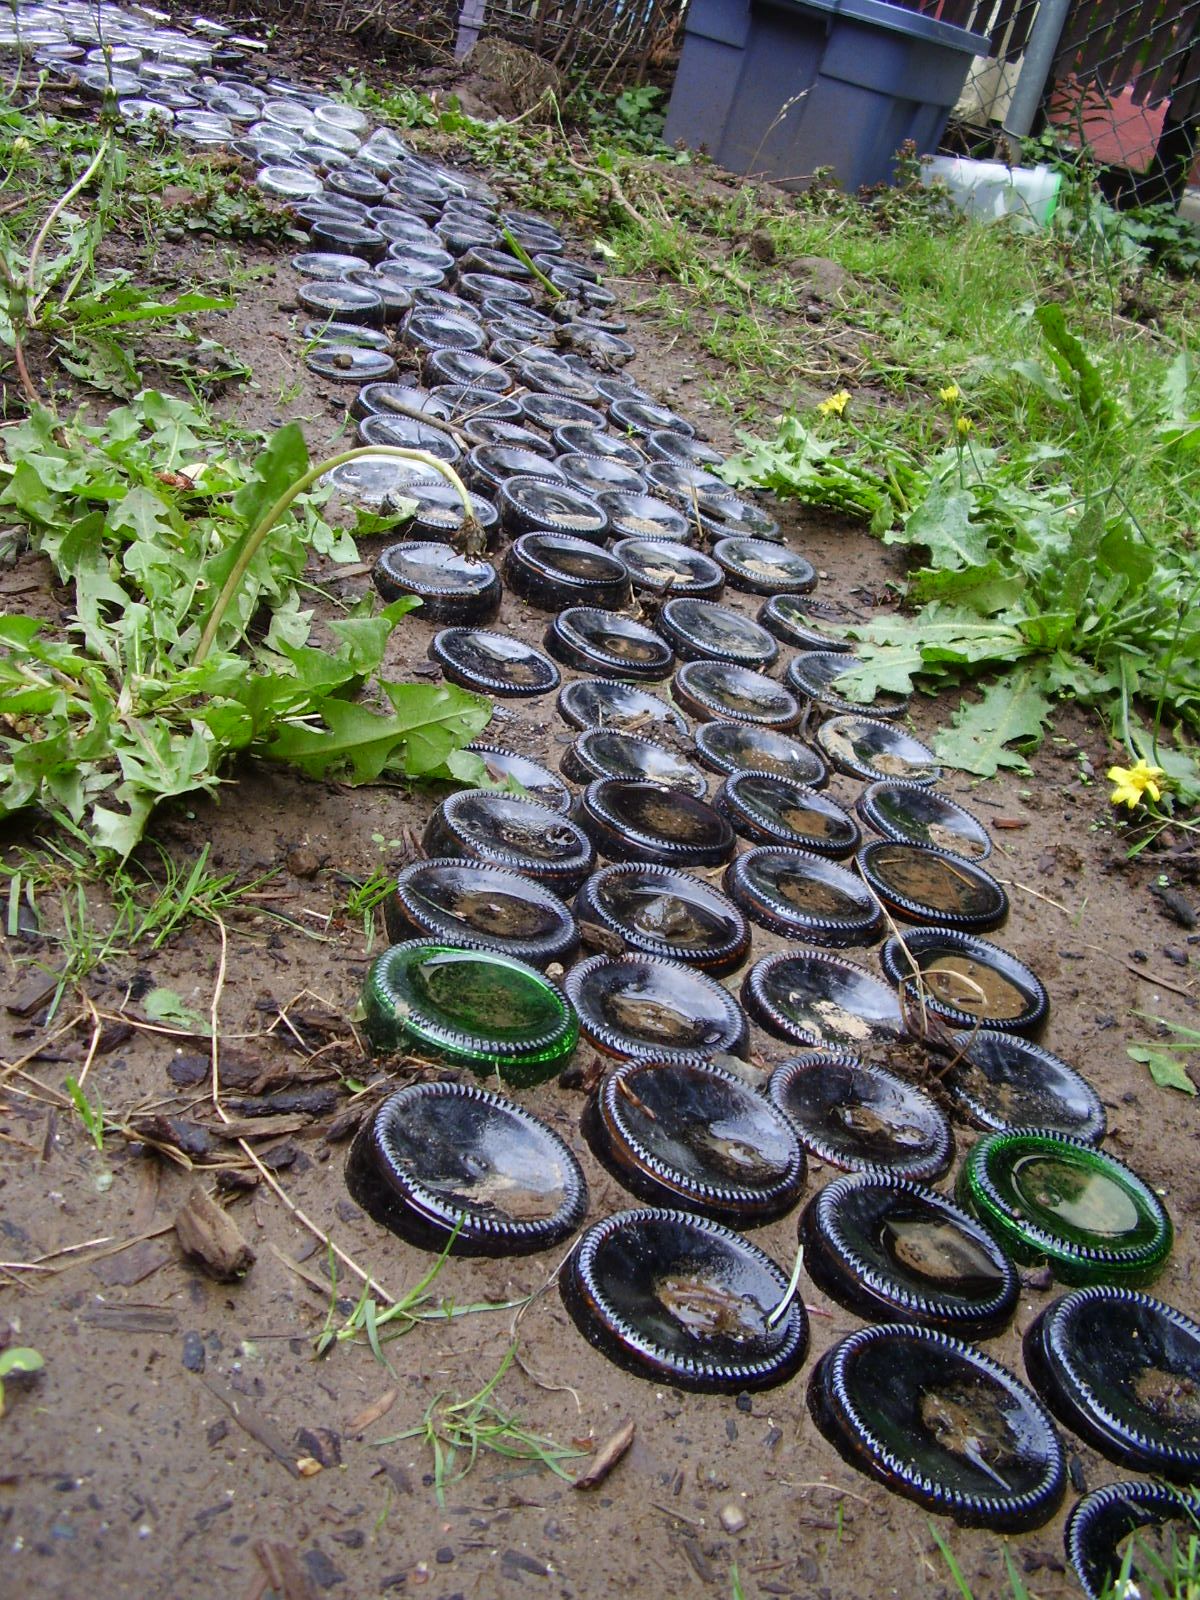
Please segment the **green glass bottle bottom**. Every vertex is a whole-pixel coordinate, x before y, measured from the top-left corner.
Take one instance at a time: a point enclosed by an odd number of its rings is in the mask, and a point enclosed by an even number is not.
[[[459,949],[414,939],[391,947],[376,960],[368,974],[363,997],[366,1030],[374,1047],[381,1052],[406,1051],[460,1064],[483,1076],[495,1072],[510,1086],[521,1088],[553,1076],[568,1059],[578,1039],[578,1022],[572,1006],[543,975],[521,961],[486,950]]]
[[[958,1199],[978,1217],[1018,1262],[1047,1262],[1059,1280],[1071,1284],[1113,1283],[1135,1287],[1152,1281],[1165,1262],[1173,1243],[1173,1225],[1159,1198],[1141,1178],[1113,1158],[1068,1137],[1031,1129],[988,1135],[974,1146],[959,1172]]]

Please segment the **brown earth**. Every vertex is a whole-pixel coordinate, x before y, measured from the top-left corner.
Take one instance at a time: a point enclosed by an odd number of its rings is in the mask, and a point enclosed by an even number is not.
[[[164,815],[158,834],[182,864],[210,843],[213,869],[266,878],[255,898],[230,913],[227,952],[213,926],[194,923],[161,952],[114,953],[46,1026],[44,1002],[0,1027],[0,1308],[13,1342],[35,1346],[47,1359],[41,1377],[10,1384],[0,1432],[0,1593],[75,1598],[97,1584],[114,1597],[423,1594],[430,1600],[510,1595],[730,1594],[735,1564],[745,1595],[827,1600],[955,1592],[923,1512],[849,1469],[815,1431],[804,1402],[807,1375],[751,1399],[687,1395],[623,1374],[584,1344],[551,1286],[520,1319],[520,1356],[495,1398],[536,1432],[588,1449],[633,1419],[634,1446],[602,1487],[584,1495],[547,1472],[485,1453],[438,1505],[431,1453],[417,1439],[380,1443],[417,1425],[435,1395],[471,1396],[497,1369],[510,1342],[511,1310],[425,1322],[388,1348],[389,1372],[362,1342],[312,1354],[331,1301],[325,1249],[293,1206],[397,1297],[421,1279],[430,1260],[371,1223],[345,1194],[346,1075],[382,1089],[403,1076],[363,1057],[350,1020],[370,957],[361,924],[344,909],[350,882],[394,861],[440,796],[400,785],[353,791],[253,767],[234,773],[219,798]],[[1168,918],[1148,890],[1182,840],[1128,863],[1101,774],[1115,756],[1094,724],[1066,710],[1029,776],[943,784],[996,830],[992,869],[1010,888],[1012,915],[998,939],[1041,974],[1053,998],[1045,1042],[1094,1082],[1110,1112],[1108,1146],[1162,1192],[1179,1239],[1156,1292],[1188,1311],[1198,1304],[1196,1102],[1156,1087],[1124,1046],[1153,1032],[1141,1013],[1196,1024],[1196,938]],[[211,330],[255,371],[228,409],[252,426],[299,418],[315,451],[340,433],[347,392],[305,374],[289,304],[297,281],[280,254],[272,279],[248,289]],[[154,985],[170,987],[202,1019],[219,1003],[223,1102],[233,1116],[259,1091],[331,1089],[330,1104],[256,1142],[286,1205],[216,1131],[204,1039],[114,1023]],[[863,607],[901,577],[900,559],[854,529],[781,508],[790,543],[818,565],[823,595]],[[258,1258],[242,1283],[218,1285],[182,1258],[169,1225],[197,1179],[231,1192],[230,1211]],[[703,397],[720,373],[698,348],[634,320],[634,377],[690,415],[718,446],[733,446],[732,430]],[[61,1090],[91,1056],[87,1085],[115,1124],[158,1115],[184,1119],[195,1171],[115,1132],[98,1152]],[[546,1287],[560,1254],[445,1266],[432,1295],[459,1304],[516,1300]],[[553,1083],[523,1096],[578,1152],[591,1186],[589,1222],[629,1205],[629,1197],[596,1165],[577,1131],[583,1096]],[[499,704],[488,737],[556,765],[569,736],[549,699]],[[1032,1595],[1044,1600],[1079,1592],[1061,1557],[1064,1514],[1009,1546]],[[1007,1593],[1000,1537],[940,1525],[978,1599]],[[2,948],[14,1004],[56,956],[53,942],[10,936]],[[815,1355],[859,1323],[802,1278]],[[431,627],[415,614],[394,635],[389,669],[424,672]],[[987,1348],[1020,1373],[1020,1334],[1055,1291],[1029,1283],[1013,1328]],[[1093,1451],[1068,1438],[1075,1494],[1121,1475]],[[795,1215],[753,1236],[786,1269],[795,1251]],[[507,597],[500,625],[537,641],[548,619]],[[43,570],[31,560],[0,576],[0,595],[21,605]],[[918,698],[911,721],[928,734],[952,713],[952,701]],[[755,1058],[777,1063],[790,1049],[755,1029]],[[312,576],[361,592],[368,577],[339,578],[315,562]],[[343,1270],[337,1312],[348,1315],[359,1285]],[[851,801],[860,786],[834,778],[830,792]],[[813,1164],[807,1195],[834,1174]],[[751,614],[758,603],[731,593],[728,602]],[[756,931],[754,956],[779,944]],[[849,952],[873,969],[875,951]]]

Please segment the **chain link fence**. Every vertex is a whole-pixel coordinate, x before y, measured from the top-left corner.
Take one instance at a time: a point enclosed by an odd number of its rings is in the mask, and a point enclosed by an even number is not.
[[[686,0],[465,0],[460,14],[459,53],[478,37],[497,36],[530,49],[558,67],[602,70],[607,77],[620,83],[641,82],[651,73],[673,63],[678,51]]]
[[[1142,203],[1179,199],[1188,180],[1199,181],[1197,124],[1200,119],[1200,0],[1074,0],[1053,25],[1061,24],[1040,98],[1040,115],[1030,131],[1052,130],[1064,146],[1087,151],[1105,170],[1109,194]],[[892,0],[909,8],[976,31],[988,39],[989,53],[976,58],[953,118],[957,139],[965,149],[985,149],[999,141],[1045,0]]]

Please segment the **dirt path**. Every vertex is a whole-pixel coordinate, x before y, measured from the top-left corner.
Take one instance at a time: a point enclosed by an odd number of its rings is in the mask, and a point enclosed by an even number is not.
[[[468,1396],[495,1372],[509,1344],[510,1311],[426,1323],[390,1347],[391,1372],[361,1343],[312,1357],[330,1301],[324,1248],[261,1182],[239,1194],[230,1207],[258,1259],[241,1285],[218,1286],[182,1259],[168,1226],[194,1179],[144,1146],[110,1135],[99,1152],[59,1092],[65,1074],[78,1072],[94,1035],[88,1018],[15,1071],[0,1068],[0,1315],[47,1359],[41,1378],[12,1392],[0,1429],[0,1593],[74,1598],[100,1581],[108,1594],[170,1597],[424,1594],[431,1600],[512,1595],[729,1594],[735,1563],[745,1594],[828,1600],[953,1592],[924,1514],[849,1470],[816,1432],[805,1407],[806,1376],[752,1399],[683,1395],[624,1375],[585,1345],[551,1290],[521,1320],[521,1358],[496,1397],[536,1432],[585,1447],[634,1418],[634,1448],[602,1488],[585,1496],[548,1473],[487,1455],[437,1503],[430,1454],[419,1441],[376,1442],[415,1426],[439,1392]],[[1029,778],[943,784],[996,829],[995,874],[1009,885],[1013,912],[999,940],[1039,972],[1053,999],[1045,1043],[1093,1081],[1109,1110],[1108,1146],[1163,1193],[1179,1239],[1156,1293],[1194,1312],[1200,1255],[1191,1223],[1200,1207],[1195,1103],[1157,1088],[1124,1053],[1144,1013],[1195,1023],[1196,947],[1148,893],[1155,861],[1124,862],[1101,774],[1112,758],[1092,727],[1065,713]],[[252,769],[238,774],[220,800],[165,817],[162,837],[182,862],[210,843],[214,870],[271,875],[256,906],[233,914],[225,958],[216,928],[196,923],[160,955],[106,961],[87,986],[100,1013],[163,984],[205,1018],[219,984],[225,1106],[280,1089],[337,1090],[337,1074],[385,1081],[357,1052],[348,1022],[368,963],[361,924],[346,913],[347,883],[392,860],[407,832],[420,830],[438,795],[395,788],[353,792]],[[347,392],[304,373],[289,303],[297,281],[281,255],[273,280],[252,288],[213,328],[256,374],[232,409],[249,424],[299,418],[315,451],[338,435]],[[292,1131],[256,1143],[287,1197],[395,1296],[419,1280],[429,1261],[368,1221],[346,1197],[341,1093]],[[227,1164],[217,1181],[237,1188],[254,1174],[212,1131],[204,1041],[107,1026],[87,1080],[112,1117],[175,1115],[196,1128],[196,1161]],[[897,557],[857,532],[782,509],[789,542],[818,565],[822,595],[861,606],[900,574]],[[733,434],[700,403],[708,359],[635,324],[633,375],[729,449]],[[447,1264],[434,1291],[458,1303],[517,1300],[542,1287],[558,1256]],[[630,1203],[592,1158],[577,1131],[583,1097],[552,1083],[524,1097],[577,1150],[591,1185],[590,1222]],[[488,737],[555,765],[570,737],[549,699],[500,705]],[[1062,1565],[1062,1517],[1012,1547],[1034,1597],[1077,1593]],[[941,1526],[979,1600],[1005,1592],[1000,1538]],[[858,1324],[803,1278],[815,1355]],[[3,1057],[11,1063],[44,1042],[43,1008],[1,1018]],[[422,670],[432,629],[416,614],[395,633],[391,670]],[[1019,1336],[1053,1291],[1026,1288],[1014,1328],[987,1348],[1020,1373]],[[1068,1439],[1076,1490],[1120,1475],[1094,1452]],[[54,953],[11,938],[4,945],[9,989],[20,999],[32,976],[16,964]],[[796,1215],[756,1232],[755,1241],[783,1264],[794,1256]],[[500,625],[538,641],[547,619],[506,596]],[[912,716],[918,733],[933,730],[953,708],[918,698]],[[794,1052],[755,1029],[753,1047],[770,1064]],[[830,792],[851,801],[860,786],[835,777]],[[813,1163],[808,1195],[832,1174]],[[779,944],[756,931],[754,956]],[[344,1312],[358,1289],[343,1279]],[[849,952],[873,969],[875,951]],[[321,1467],[297,1476],[300,1457]]]

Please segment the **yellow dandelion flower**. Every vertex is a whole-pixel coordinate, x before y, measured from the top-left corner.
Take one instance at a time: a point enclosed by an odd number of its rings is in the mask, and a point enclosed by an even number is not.
[[[849,390],[841,389],[817,405],[817,409],[820,414],[826,416],[833,415],[841,417],[851,399]]]
[[[1156,803],[1161,797],[1162,791],[1159,780],[1166,776],[1164,769],[1149,764],[1140,757],[1130,769],[1115,764],[1107,770],[1107,778],[1115,785],[1110,797],[1110,803],[1114,805],[1123,804],[1132,809],[1139,805],[1145,796]]]
[[[961,397],[961,392],[956,383],[951,383],[937,391],[939,400],[948,405],[954,405]]]
[[[955,424],[956,430],[960,436],[965,437],[973,431],[974,424],[970,418],[963,416],[959,416],[956,420]]]

